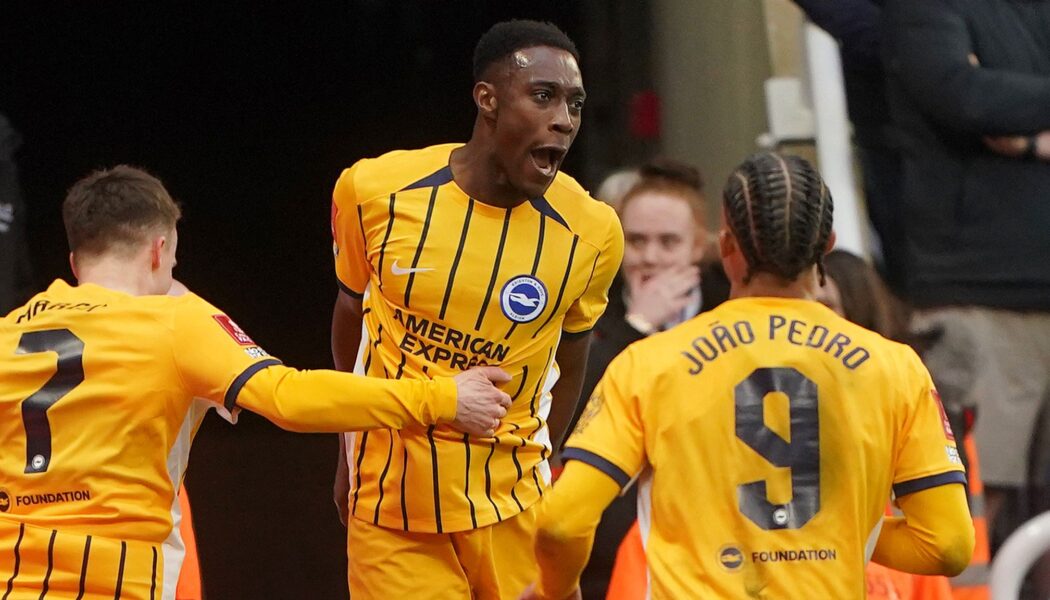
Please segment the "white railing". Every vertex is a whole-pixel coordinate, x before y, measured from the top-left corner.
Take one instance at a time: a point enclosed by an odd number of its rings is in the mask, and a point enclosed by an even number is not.
[[[760,138],[759,145],[772,147],[785,142],[815,141],[820,172],[833,194],[835,204],[835,226],[838,247],[864,257],[871,255],[866,242],[867,216],[858,194],[853,167],[854,162],[851,141],[851,128],[847,112],[839,45],[829,34],[808,21],[803,24],[801,35],[805,71],[802,78],[772,78],[765,85],[769,132]]]
[[[1034,562],[1042,556],[1045,551],[1050,550],[1050,510],[1027,521],[1011,535],[997,552],[992,563],[989,584],[992,600],[1018,600],[1024,578]]]

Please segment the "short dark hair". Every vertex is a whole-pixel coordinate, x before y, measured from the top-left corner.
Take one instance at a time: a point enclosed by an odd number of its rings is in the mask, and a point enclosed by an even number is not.
[[[181,210],[158,179],[141,169],[125,165],[119,165],[109,169],[97,170],[76,182],[68,192],[63,205],[63,217],[70,249],[74,254],[99,255],[113,250],[122,251],[128,250],[144,242],[151,234],[167,232],[174,228],[181,215]]]
[[[728,224],[739,243],[748,265],[747,283],[755,272],[764,271],[789,280],[795,279],[807,268],[816,264],[823,283],[824,277],[823,256],[832,229],[833,201],[830,192],[817,171],[808,161],[796,156],[783,156],[769,151],[751,156],[732,173],[723,191],[723,201]]]
[[[473,62],[473,74],[475,82],[481,81],[487,69],[492,65],[504,59],[516,51],[523,49],[543,46],[556,48],[567,51],[579,62],[579,55],[576,45],[564,32],[552,23],[531,20],[515,19],[495,24],[480,38],[475,48]]]

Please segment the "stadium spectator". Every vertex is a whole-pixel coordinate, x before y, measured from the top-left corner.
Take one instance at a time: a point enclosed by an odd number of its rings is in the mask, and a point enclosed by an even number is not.
[[[986,491],[988,521],[994,530],[999,512],[1009,495],[1029,485],[1046,486],[1046,468],[1030,478],[1030,459],[1037,428],[1044,441],[1049,433],[1039,417],[1050,405],[1050,200],[1050,99],[1050,2],[1009,0],[888,0],[885,9],[884,46],[890,102],[903,153],[902,205],[908,252],[908,297],[919,309],[913,327],[937,339],[924,355],[948,407],[976,407],[975,435]]]
[[[898,216],[900,212],[900,154],[891,137],[891,118],[885,91],[885,74],[881,59],[882,29],[881,16],[884,0],[793,0],[805,13],[810,20],[836,38],[840,45],[848,114],[853,126],[855,147],[862,170],[863,184],[869,218],[877,236],[879,265],[890,286],[899,293],[903,291],[905,276],[903,227]]]
[[[834,244],[831,196],[819,175],[805,160],[765,153],[748,158],[729,178],[724,194],[720,255],[732,285],[731,300],[675,328],[634,343],[610,364],[565,448],[566,469],[541,506],[536,548],[541,577],[523,599],[563,599],[576,590],[601,512],[634,477],[639,477],[641,525],[652,597],[773,598],[863,598],[867,556],[887,566],[916,573],[955,574],[969,562],[974,540],[951,430],[946,427],[930,377],[913,351],[849,322],[813,300],[824,278],[823,257]],[[892,488],[905,518],[882,517]]]
[[[14,156],[21,143],[21,137],[4,115],[0,114],[0,317],[26,300],[32,292],[32,279],[27,241],[25,237],[26,218],[24,202],[18,180],[18,175]]]
[[[627,173],[637,173],[634,185],[624,192],[618,209],[625,236],[624,261],[611,289],[609,306],[595,327],[581,398],[585,401],[601,377],[610,361],[631,343],[693,317],[716,300],[719,293],[711,291],[709,299],[702,292],[700,266],[710,234],[706,224],[707,207],[700,173],[689,165],[675,161],[659,159]],[[635,519],[636,492],[633,488],[612,503],[604,513],[590,560],[581,580],[584,598],[604,598],[618,545]]]
[[[861,258],[845,250],[834,250],[825,257],[826,282],[820,291],[818,299],[838,314],[863,327],[896,341],[902,341],[907,331],[908,312],[906,306],[891,294],[877,272]]]
[[[637,184],[641,176],[637,169],[622,169],[608,175],[599,186],[595,194],[595,198],[611,206],[618,211],[623,198],[628,191]]]

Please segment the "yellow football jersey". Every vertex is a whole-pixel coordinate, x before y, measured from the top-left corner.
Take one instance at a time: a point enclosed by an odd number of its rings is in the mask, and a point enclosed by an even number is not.
[[[639,520],[645,542],[653,598],[861,598],[865,596],[864,573],[891,490],[899,496],[935,486],[965,481],[954,438],[927,370],[912,350],[844,320],[817,302],[772,298],[734,299],[673,329],[634,344],[613,361],[586,408],[563,454],[601,469],[623,485],[639,474]]]
[[[197,296],[133,296],[88,284],[74,288],[60,280],[0,321],[0,574],[0,590],[6,583],[7,598],[41,597],[41,590],[50,590],[50,597],[113,598],[117,589],[126,598],[173,598],[182,546],[175,525],[178,518],[177,490],[188,458],[189,443],[207,409],[224,401],[232,410],[240,388],[255,371],[279,361],[268,357],[230,318]]]
[[[452,532],[485,526],[517,514],[541,497],[550,477],[546,459],[552,448],[545,422],[549,409],[550,391],[559,374],[553,358],[561,337],[588,332],[606,307],[608,288],[622,258],[624,237],[614,210],[590,197],[574,180],[560,172],[545,195],[507,210],[468,196],[453,180],[448,158],[456,145],[442,145],[415,151],[401,151],[359,162],[343,173],[335,186],[332,211],[337,275],[343,291],[364,299],[364,325],[367,341],[358,357],[358,368],[369,375],[390,378],[448,375],[478,364],[500,365],[515,378],[503,388],[514,401],[494,438],[472,438],[447,427],[420,427],[347,435],[347,459],[351,469],[350,513],[379,526],[422,532]]]

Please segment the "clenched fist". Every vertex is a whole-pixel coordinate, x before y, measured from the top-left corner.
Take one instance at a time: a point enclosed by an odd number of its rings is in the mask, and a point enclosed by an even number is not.
[[[510,396],[494,386],[511,381],[511,376],[498,367],[484,366],[473,368],[463,372],[453,378],[457,387],[457,411],[455,419],[452,423],[453,427],[471,435],[486,437],[493,435],[501,420],[506,414],[511,402]]]

